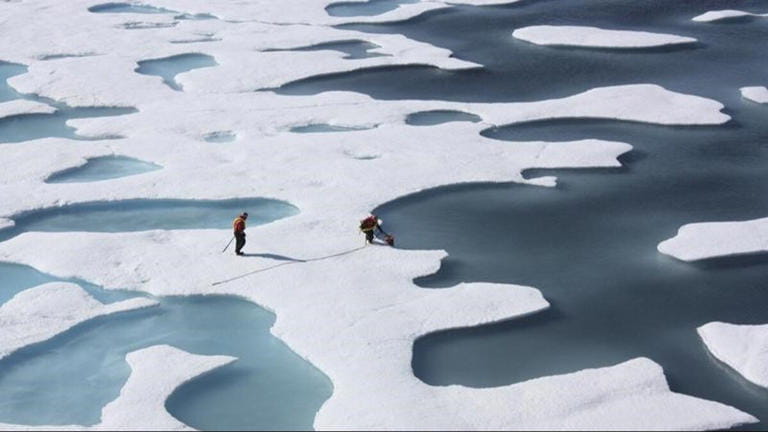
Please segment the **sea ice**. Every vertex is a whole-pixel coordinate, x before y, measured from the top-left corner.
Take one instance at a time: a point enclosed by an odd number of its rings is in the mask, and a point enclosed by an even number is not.
[[[755,17],[766,17],[768,14],[760,14],[737,10],[719,10],[715,11],[709,11],[703,14],[696,16],[691,20],[698,22],[713,22],[730,20],[742,18]]]
[[[442,290],[419,289],[412,280],[438,271],[444,251],[406,251],[363,244],[355,226],[359,217],[384,202],[433,187],[466,182],[526,182],[521,173],[529,168],[618,166],[617,157],[631,148],[629,144],[597,140],[565,142],[500,142],[479,135],[487,127],[557,118],[599,118],[673,125],[723,124],[730,119],[719,102],[646,84],[605,87],[558,99],[519,103],[464,103],[441,101],[384,101],[345,91],[290,97],[262,90],[297,80],[382,66],[425,65],[453,71],[481,66],[452,56],[451,51],[396,35],[369,34],[330,26],[344,23],[401,20],[451,5],[440,1],[419,1],[373,17],[331,17],[325,11],[331,0],[258,0],[243,3],[218,0],[154,0],[150,6],[190,14],[211,14],[220,19],[178,21],[170,14],[129,14],[91,13],[94,0],[37,0],[33,2],[0,3],[4,31],[14,38],[0,38],[4,60],[28,64],[28,72],[8,80],[13,89],[76,106],[134,106],[139,112],[121,117],[72,119],[66,123],[88,137],[125,136],[120,142],[101,140],[72,143],[72,139],[48,138],[0,148],[5,170],[0,171],[0,218],[82,203],[140,199],[225,199],[261,196],[290,202],[302,210],[295,216],[249,229],[248,256],[237,258],[220,252],[231,236],[228,217],[219,229],[195,230],[177,226],[145,226],[141,232],[25,232],[0,244],[0,257],[64,277],[75,276],[111,289],[132,288],[158,295],[227,294],[243,297],[275,312],[277,319],[272,332],[331,378],[335,391],[314,420],[316,428],[646,428],[717,429],[754,421],[753,417],[724,405],[670,392],[660,366],[639,358],[620,365],[488,389],[428,386],[413,375],[411,359],[414,340],[433,331],[517,318],[549,307],[537,289],[517,285],[469,283]],[[163,408],[164,399],[182,382],[233,359],[192,356],[166,347],[136,352],[128,357],[134,371],[119,398],[104,408],[102,428],[183,428]],[[52,172],[81,164],[82,160],[114,154],[119,146],[119,154],[163,165],[164,170],[102,182],[58,184],[44,183]],[[189,53],[189,45],[168,43],[197,38],[217,39],[195,47],[195,52],[214,57],[220,66],[193,70],[177,77],[185,92],[173,91],[156,78],[135,73],[138,62]],[[334,51],[275,51],[353,39],[375,44],[380,57],[349,59]],[[482,122],[454,122],[419,128],[405,124],[409,113],[437,110],[460,111],[480,117]],[[313,124],[380,125],[353,133],[294,134],[291,127]],[[237,131],[238,145],[212,145],[200,139],[212,131]],[[91,51],[102,55],[41,61],[39,56]],[[455,0],[451,4],[500,4],[495,0]]]
[[[751,87],[742,87],[740,90],[742,97],[749,100],[754,102],[763,104],[768,103],[768,88],[761,86],[755,86]]]
[[[18,99],[1,103],[0,104],[0,120],[10,117],[29,114],[51,114],[56,112],[56,108],[44,103],[22,99]]]
[[[709,222],[689,224],[682,226],[675,237],[665,240],[658,245],[658,251],[684,261],[690,261],[734,255],[754,254],[768,251],[768,218],[763,218],[747,221]]]
[[[274,309],[278,318],[272,331],[303,356],[329,375],[334,384],[334,394],[319,413],[316,428],[403,428],[407,426],[425,428],[605,428],[638,429],[659,425],[698,429],[712,429],[753,421],[752,417],[719,404],[669,392],[660,368],[651,361],[635,361],[622,365],[484,390],[456,387],[430,387],[414,377],[410,366],[413,340],[436,330],[488,323],[533,313],[547,307],[547,303],[536,289],[510,285],[473,283],[440,290],[416,289],[412,284],[413,278],[435,272],[437,259],[445,254],[438,251],[400,251],[382,247],[348,245],[346,251],[332,250],[308,228],[316,221],[302,220],[302,216],[260,227],[247,266],[220,253],[219,246],[228,233],[220,230],[123,233],[27,233],[0,244],[0,256],[13,255],[15,261],[30,262],[53,274],[78,268],[77,274],[110,288],[131,287],[165,295],[211,292],[241,296]],[[30,250],[26,243],[50,245],[43,253],[17,253]],[[84,253],[63,258],[61,253],[74,247]],[[269,258],[273,253],[297,260],[289,263]],[[320,328],[315,324],[320,317],[335,316]],[[195,260],[195,266],[180,269],[177,263]],[[166,252],[170,246],[178,252],[171,257]],[[93,260],[97,255],[103,264],[95,265]],[[130,268],[131,272],[114,270],[119,267]],[[584,408],[584,400],[596,401]]]
[[[691,44],[698,41],[694,38],[665,34],[639,31],[619,30],[613,30],[582,26],[563,26],[541,25],[521,28],[512,32],[515,38],[539,45],[568,46],[600,48],[649,48],[666,46]]]
[[[0,306],[0,358],[6,357],[20,348],[49,339],[85,321],[101,316],[158,305],[156,301],[141,297],[105,305],[94,299],[84,290],[77,285],[69,283],[53,282],[22,291],[10,300]]]
[[[768,388],[768,325],[741,325],[718,322],[712,322],[696,329],[709,350],[716,358],[732,368],[748,380],[760,386]]]

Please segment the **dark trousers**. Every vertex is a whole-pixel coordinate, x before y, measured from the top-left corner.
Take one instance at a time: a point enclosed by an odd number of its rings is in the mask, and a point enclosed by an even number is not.
[[[372,243],[374,238],[374,230],[369,230],[371,231],[365,231],[366,239],[366,240],[368,243]]]
[[[236,254],[240,254],[242,249],[246,243],[246,237],[245,232],[235,232],[234,234],[236,241],[235,250]]]

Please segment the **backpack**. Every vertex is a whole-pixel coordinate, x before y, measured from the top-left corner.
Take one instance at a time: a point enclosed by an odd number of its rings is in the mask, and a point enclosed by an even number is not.
[[[375,228],[377,222],[375,218],[376,217],[370,216],[366,218],[362,220],[361,220],[359,229],[363,230],[369,230]]]

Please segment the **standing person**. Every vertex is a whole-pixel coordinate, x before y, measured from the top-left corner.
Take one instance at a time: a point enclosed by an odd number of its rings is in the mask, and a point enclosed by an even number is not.
[[[234,236],[236,240],[236,244],[235,251],[236,255],[245,255],[241,250],[246,243],[246,236],[245,232],[246,224],[246,220],[248,217],[248,213],[244,211],[241,215],[234,219],[233,224]]]

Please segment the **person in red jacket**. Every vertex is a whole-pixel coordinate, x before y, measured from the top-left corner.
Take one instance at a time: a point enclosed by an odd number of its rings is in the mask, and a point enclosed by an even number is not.
[[[238,255],[244,255],[242,249],[246,242],[246,236],[245,232],[246,224],[246,220],[248,217],[248,213],[244,211],[241,215],[236,218],[233,222],[234,238],[235,236],[236,242],[235,253]]]
[[[379,219],[375,214],[371,214],[371,215],[360,221],[360,230],[365,234],[366,238],[366,242],[369,244],[373,243],[376,229],[377,230],[386,237],[384,239],[389,246],[394,246],[394,237],[388,234],[381,228]]]

